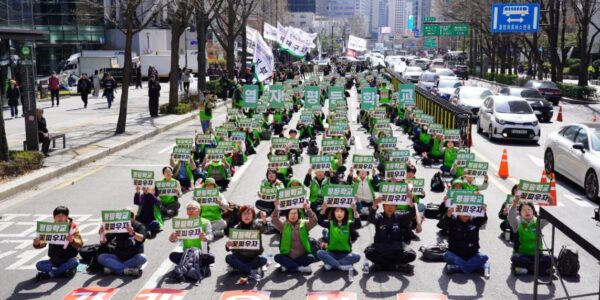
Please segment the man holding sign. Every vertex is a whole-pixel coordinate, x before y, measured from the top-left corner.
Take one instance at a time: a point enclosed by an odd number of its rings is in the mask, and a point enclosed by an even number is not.
[[[49,259],[38,261],[35,266],[39,273],[35,276],[36,281],[53,278],[65,275],[70,278],[76,274],[78,263],[77,256],[80,248],[84,245],[77,226],[69,216],[69,209],[64,206],[60,206],[54,209],[53,213],[54,223],[44,222],[38,222],[37,227],[37,236],[33,241],[33,246],[36,250],[44,248],[48,245],[48,253]]]

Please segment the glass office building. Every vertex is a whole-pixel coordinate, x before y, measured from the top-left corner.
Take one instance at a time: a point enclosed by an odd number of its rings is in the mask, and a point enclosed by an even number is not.
[[[289,12],[295,13],[296,12],[309,12],[316,13],[316,0],[288,0],[288,8]]]

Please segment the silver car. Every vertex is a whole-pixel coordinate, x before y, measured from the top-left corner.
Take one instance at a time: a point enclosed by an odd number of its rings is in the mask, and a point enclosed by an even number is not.
[[[579,123],[564,126],[560,130],[549,135],[544,156],[544,164],[547,172],[557,172],[584,188],[585,192],[587,198],[593,201],[598,199],[600,193],[598,177],[600,173],[600,124],[596,123]]]
[[[492,91],[490,89],[483,87],[465,86],[461,86],[455,90],[453,94],[450,98],[451,103],[460,107],[468,111],[472,112],[474,118],[478,117],[479,108],[487,97],[493,95]]]

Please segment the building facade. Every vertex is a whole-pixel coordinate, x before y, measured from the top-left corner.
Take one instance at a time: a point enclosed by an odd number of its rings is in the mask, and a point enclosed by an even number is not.
[[[288,7],[289,11],[293,13],[302,12],[309,12],[316,13],[316,0],[288,0]]]

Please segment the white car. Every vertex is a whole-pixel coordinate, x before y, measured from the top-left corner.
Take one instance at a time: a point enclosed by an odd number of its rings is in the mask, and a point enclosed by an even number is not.
[[[440,97],[446,100],[449,100],[451,96],[455,91],[458,87],[462,86],[462,84],[460,80],[453,78],[449,79],[441,78],[434,84],[433,92],[436,94]]]
[[[561,174],[575,183],[584,188],[585,192],[587,198],[593,201],[600,197],[599,181],[598,180],[600,173],[600,124],[596,123],[580,123],[563,126],[560,130],[549,135],[544,156],[544,164],[547,172],[556,172]]]
[[[434,59],[429,66],[429,70],[432,71],[433,71],[439,68],[446,68],[446,65],[443,59]]]
[[[419,67],[411,66],[406,68],[404,74],[403,72],[403,77],[406,81],[407,80],[411,81],[415,83],[418,82],[423,72],[423,70]]]
[[[459,79],[458,78],[455,74],[451,69],[443,68],[437,68],[432,72],[435,72],[437,75],[442,76],[454,77],[455,79]]]
[[[479,133],[486,132],[490,141],[497,139],[528,140],[537,143],[540,137],[541,130],[539,122],[534,112],[528,102],[522,98],[509,96],[499,96],[495,95],[487,98],[481,106],[478,113],[477,132]]]
[[[450,98],[451,103],[471,112],[474,118],[477,118],[479,109],[482,104],[486,98],[493,95],[493,93],[490,89],[483,87],[465,86],[461,86],[455,90],[453,94]]]

